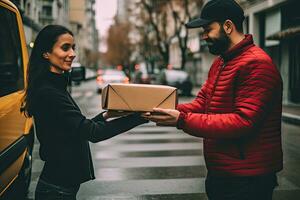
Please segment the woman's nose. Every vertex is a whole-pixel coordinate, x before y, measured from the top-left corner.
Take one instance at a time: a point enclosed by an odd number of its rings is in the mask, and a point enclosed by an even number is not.
[[[71,51],[69,55],[71,57],[76,57],[76,53],[74,49],[71,49]]]

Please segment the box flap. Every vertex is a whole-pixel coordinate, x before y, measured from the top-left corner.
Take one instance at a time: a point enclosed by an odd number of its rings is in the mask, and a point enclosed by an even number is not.
[[[127,110],[131,111],[132,109],[125,99],[117,93],[117,91],[110,85],[107,86],[108,90],[108,98],[111,99],[107,101],[107,109],[115,108],[113,109],[117,110]]]
[[[165,108],[176,109],[178,99],[177,98],[177,90],[175,90],[167,97],[166,97],[164,101],[163,101],[157,106],[155,107]],[[174,99],[176,100],[175,105],[175,107],[174,108],[170,108],[169,106],[169,102],[166,101],[169,99]]]

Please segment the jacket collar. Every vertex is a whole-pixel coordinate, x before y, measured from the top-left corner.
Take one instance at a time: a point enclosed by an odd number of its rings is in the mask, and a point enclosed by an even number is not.
[[[62,74],[54,73],[50,71],[46,74],[46,78],[49,82],[49,83],[59,89],[66,89],[69,79],[69,74],[70,73],[66,72]]]
[[[224,60],[226,62],[236,57],[241,54],[248,49],[253,46],[254,46],[253,38],[252,35],[248,34],[246,34],[244,39],[237,44],[222,55],[221,56]]]

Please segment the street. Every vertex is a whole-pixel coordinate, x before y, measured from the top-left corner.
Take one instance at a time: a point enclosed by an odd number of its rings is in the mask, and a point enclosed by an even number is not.
[[[187,200],[206,199],[204,180],[205,182],[206,171],[202,149],[202,139],[190,136],[175,128],[165,127],[157,127],[152,122],[133,129],[126,133],[120,135],[108,140],[95,144],[91,144],[91,148],[94,164],[96,179],[83,184],[77,196],[78,200],[162,200]],[[300,199],[300,127],[284,123],[282,124],[284,157],[284,170],[279,173],[279,185],[274,193],[274,200],[295,200]],[[72,95],[80,107],[83,113],[88,117],[92,117],[101,111],[101,96],[96,93],[96,82],[92,80],[81,84],[80,86],[75,86],[72,90]],[[30,186],[29,199],[33,199],[35,187],[43,164],[38,155],[39,145],[37,139],[35,142],[32,181]],[[178,102],[187,102],[192,101],[193,97],[181,97]]]

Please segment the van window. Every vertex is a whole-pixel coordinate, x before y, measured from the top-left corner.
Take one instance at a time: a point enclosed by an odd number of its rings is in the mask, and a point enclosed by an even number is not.
[[[16,16],[15,14],[7,9],[0,7],[0,97],[22,89],[24,88],[24,78],[22,54],[21,46],[18,28]]]

